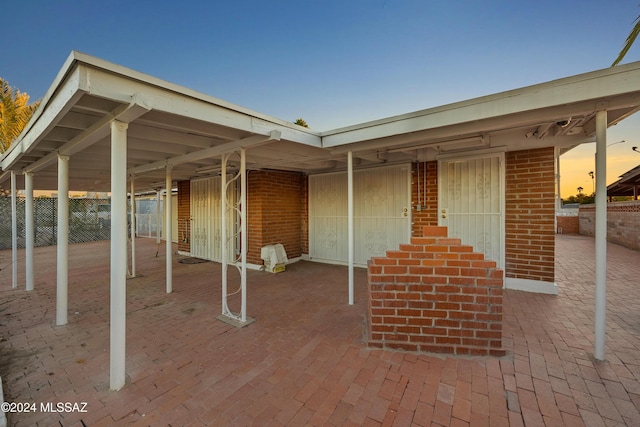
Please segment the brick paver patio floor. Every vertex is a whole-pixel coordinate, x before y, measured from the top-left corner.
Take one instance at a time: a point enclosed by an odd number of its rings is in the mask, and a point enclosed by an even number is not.
[[[0,251],[0,367],[6,402],[35,403],[36,413],[8,413],[9,426],[108,426],[112,425],[161,426],[262,425],[535,426],[640,426],[640,253],[611,244],[608,250],[607,361],[599,363],[592,358],[594,295],[593,275],[594,239],[581,236],[557,236],[557,296],[505,291],[503,344],[508,354],[501,358],[465,358],[371,350],[364,345],[366,326],[366,271],[356,269],[356,305],[347,305],[347,268],[307,262],[295,263],[279,274],[250,271],[248,289],[248,313],[256,322],[240,330],[214,319],[220,312],[220,265],[211,262],[191,264],[174,263],[173,294],[164,292],[164,247],[158,251],[153,240],[137,239],[138,278],[128,280],[127,310],[127,386],[118,392],[109,391],[109,289],[108,242],[70,245],[69,325],[55,327],[55,247],[36,248],[36,290],[11,289],[11,251]],[[60,402],[86,403],[86,412],[42,413],[43,406]],[[21,265],[20,286],[25,287]]]

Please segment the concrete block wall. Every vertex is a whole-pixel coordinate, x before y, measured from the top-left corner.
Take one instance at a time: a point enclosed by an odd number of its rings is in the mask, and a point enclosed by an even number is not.
[[[627,201],[625,202],[612,202],[607,204],[607,240],[634,250],[640,250],[640,201]],[[581,205],[579,212],[579,234],[590,236],[595,236],[595,205]]]
[[[413,237],[409,244],[400,245],[399,250],[387,251],[387,257],[375,257],[371,259],[368,268],[369,300],[369,332],[368,343],[369,347],[466,355],[503,355],[502,345],[503,271],[497,268],[495,262],[484,259],[484,255],[473,251],[471,246],[461,244],[460,239],[448,238],[446,227],[425,226],[421,237]]]

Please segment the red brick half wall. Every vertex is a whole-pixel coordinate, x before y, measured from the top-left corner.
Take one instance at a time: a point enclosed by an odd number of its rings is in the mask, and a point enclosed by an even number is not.
[[[463,355],[503,355],[502,344],[503,273],[493,261],[485,260],[484,254],[475,252],[471,246],[461,244],[460,239],[447,237],[447,227],[427,226],[423,228],[423,237],[411,238],[410,244],[400,245],[399,250],[387,251],[387,257],[375,257],[370,260],[368,268],[369,300],[369,332],[368,343],[370,347]]]
[[[554,280],[555,242],[555,166],[554,147],[512,152],[506,153],[505,224],[506,243],[505,252],[505,260],[506,284],[508,288],[521,289],[546,293],[556,293]]]

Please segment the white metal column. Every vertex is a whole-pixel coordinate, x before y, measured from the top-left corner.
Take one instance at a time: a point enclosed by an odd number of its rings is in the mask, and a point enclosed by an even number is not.
[[[126,184],[127,174],[127,124],[113,120],[111,124],[111,233],[110,268],[111,307],[110,316],[111,320],[110,329],[110,390],[120,390],[125,384],[126,334],[126,290],[127,268],[127,188]]]
[[[226,176],[229,157],[236,153],[222,154],[221,177],[221,193],[222,245],[222,314],[217,318],[238,327],[242,327],[252,323],[254,319],[247,317],[247,298],[246,294],[247,280],[247,247],[248,241],[247,230],[247,198],[246,165],[246,148],[240,148],[240,165],[239,172],[229,181]],[[227,210],[229,205],[227,198],[228,190],[231,184],[238,179],[240,180],[240,196],[238,202],[233,208],[240,218],[240,256],[233,264],[238,270],[240,274],[240,285],[238,291],[228,294],[228,264],[227,245],[230,239],[234,239],[236,235],[228,233],[227,220]],[[233,313],[228,304],[228,296],[241,292],[241,305],[239,313]]]
[[[353,189],[354,185],[353,170],[353,156],[352,151],[348,151],[348,275],[349,297],[349,304],[354,305],[354,258],[355,254],[354,241],[354,204],[353,197],[354,199]]]
[[[227,284],[228,278],[227,274],[228,262],[227,244],[228,240],[227,233],[228,233],[227,226],[227,166],[228,155],[223,153],[221,160],[221,212],[221,267],[222,305],[221,316],[226,316],[230,312],[227,303]]]
[[[240,178],[241,184],[240,201],[241,235],[241,302],[241,322],[245,323],[247,321],[246,310],[247,261],[246,263],[248,237],[247,234],[247,207],[246,156],[246,149],[241,147],[240,154],[241,152]]]
[[[57,270],[56,315],[56,325],[66,325],[68,322],[68,262],[69,218],[69,157],[58,155],[58,194],[57,217]]]
[[[595,228],[595,315],[594,342],[594,356],[596,360],[605,361],[606,304],[607,244],[607,199],[606,176],[606,147],[607,125],[607,110],[601,110],[596,112],[596,190],[595,205],[596,209]]]
[[[17,206],[16,173],[13,171],[11,171],[11,205],[12,227],[12,288],[17,288]]]
[[[172,166],[167,166],[166,171],[166,185],[165,208],[165,228],[166,250],[166,293],[172,293],[172,205],[172,174],[171,176]]]
[[[136,238],[136,211],[135,188],[135,178],[131,176],[130,186],[131,184],[130,199],[131,206],[130,213],[130,225],[131,247],[131,277],[136,277],[135,236]]]
[[[34,227],[34,210],[33,187],[33,174],[31,173],[25,172],[25,248],[26,270],[26,290],[30,291],[34,289],[34,242],[35,238]]]
[[[160,207],[161,201],[161,190],[157,190],[156,195],[156,243],[159,247],[161,240],[161,228],[162,220]],[[156,252],[156,256],[157,258],[157,254]]]

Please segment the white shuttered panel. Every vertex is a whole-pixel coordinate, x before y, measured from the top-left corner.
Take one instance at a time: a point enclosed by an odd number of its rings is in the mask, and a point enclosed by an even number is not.
[[[216,261],[222,261],[222,241],[221,200],[222,194],[220,177],[212,177],[191,181],[191,256]],[[230,211],[227,215],[227,228],[231,233],[235,228],[235,211]],[[229,255],[233,257],[235,240],[232,238],[227,241]],[[229,203],[234,202],[235,192],[230,189]]]
[[[450,237],[456,237],[461,239],[463,243],[473,246],[475,251],[484,253],[486,258],[497,262],[500,267],[504,267],[503,238],[503,185],[502,156],[495,155],[480,158],[440,161],[438,166],[439,198],[439,224],[448,227]]]
[[[410,235],[410,182],[409,165],[354,171],[354,192],[355,264],[364,266],[372,256],[383,256],[388,249],[397,249],[399,244],[408,242]],[[345,263],[348,259],[347,204],[347,173],[335,173],[309,176],[309,215],[310,257],[315,259]]]

